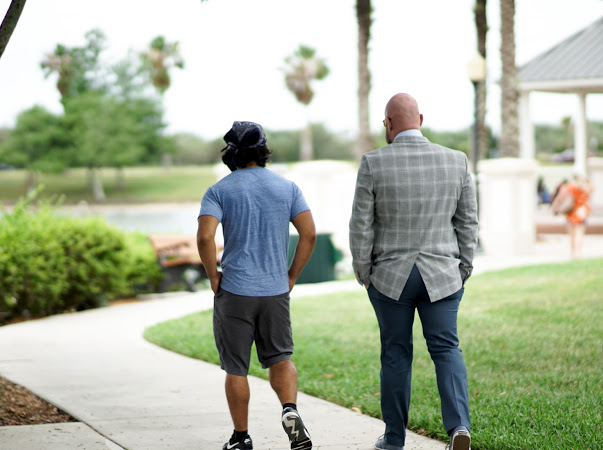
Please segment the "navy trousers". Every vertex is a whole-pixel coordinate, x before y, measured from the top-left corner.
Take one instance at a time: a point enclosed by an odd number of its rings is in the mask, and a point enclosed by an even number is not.
[[[383,418],[386,425],[385,440],[387,444],[400,447],[404,446],[410,401],[413,348],[412,328],[416,309],[420,318],[429,353],[435,365],[437,384],[441,401],[441,409],[444,427],[449,434],[456,426],[464,426],[470,429],[467,376],[466,369],[459,344],[457,332],[457,315],[464,288],[448,297],[431,303],[425,285],[415,264],[399,299],[395,300],[383,295],[371,284],[367,292],[376,314],[380,329],[381,345],[381,406]]]

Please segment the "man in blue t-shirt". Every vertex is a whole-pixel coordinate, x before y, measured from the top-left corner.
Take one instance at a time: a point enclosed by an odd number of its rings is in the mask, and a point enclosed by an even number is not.
[[[269,368],[271,385],[282,404],[282,424],[289,437],[291,449],[312,449],[310,436],[297,410],[297,371],[290,358],[293,351],[293,344],[289,306],[289,294],[312,253],[316,239],[316,231],[310,210],[299,188],[293,183],[265,168],[271,152],[266,146],[266,137],[261,126],[252,122],[235,122],[224,138],[226,145],[222,159],[232,172],[207,190],[203,198],[199,215],[197,238],[199,253],[214,292],[214,334],[222,368],[226,371],[226,394],[234,427],[232,438],[223,446],[224,450],[239,449],[252,450],[252,442],[248,432],[248,406],[250,393],[247,378],[252,342],[256,343],[258,358],[263,368]],[[287,266],[290,221],[298,231],[299,239],[291,265]],[[224,233],[224,249],[220,264],[222,272],[217,270],[215,235],[220,222]]]

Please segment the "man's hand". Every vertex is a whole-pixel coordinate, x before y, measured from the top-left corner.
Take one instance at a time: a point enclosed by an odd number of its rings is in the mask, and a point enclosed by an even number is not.
[[[215,295],[218,293],[221,281],[222,273],[218,270],[217,275],[217,276],[212,279],[210,279],[210,282],[211,288]]]

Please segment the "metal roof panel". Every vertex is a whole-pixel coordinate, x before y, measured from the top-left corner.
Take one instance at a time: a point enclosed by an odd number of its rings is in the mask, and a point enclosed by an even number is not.
[[[603,16],[591,25],[567,38],[547,51],[539,55],[518,69],[518,78],[520,82],[533,81],[547,81],[576,79],[581,80],[593,78],[603,78]]]

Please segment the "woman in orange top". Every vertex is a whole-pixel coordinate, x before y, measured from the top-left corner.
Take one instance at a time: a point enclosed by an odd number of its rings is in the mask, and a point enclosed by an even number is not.
[[[593,189],[592,185],[586,176],[575,175],[573,181],[567,183],[561,188],[552,205],[553,211],[566,195],[571,195],[574,199],[574,208],[568,213],[566,213],[568,224],[572,257],[575,259],[580,258],[583,238],[586,227],[585,222],[591,211],[590,201],[590,195]]]

